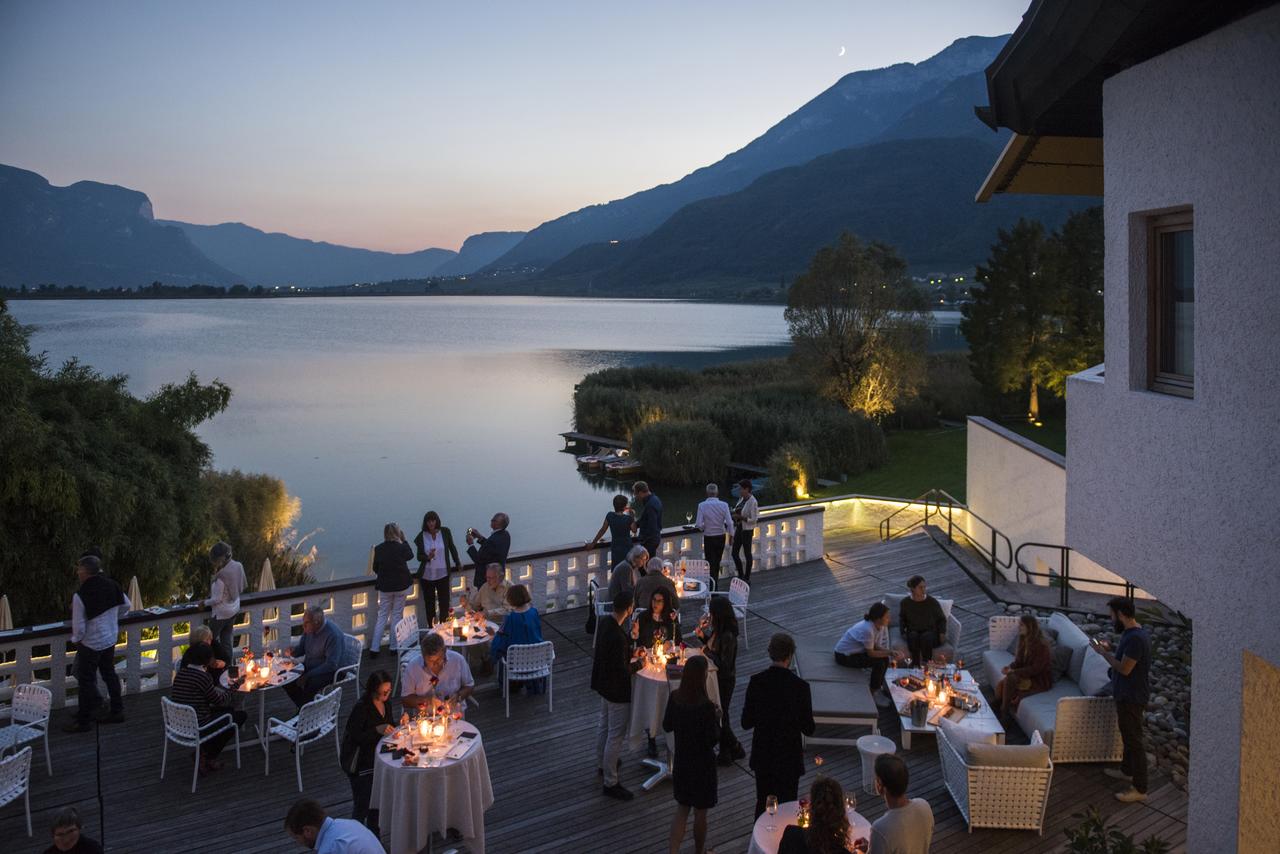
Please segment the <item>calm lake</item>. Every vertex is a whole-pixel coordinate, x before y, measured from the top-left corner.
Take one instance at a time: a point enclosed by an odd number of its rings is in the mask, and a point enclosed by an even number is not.
[[[502,297],[405,297],[399,298],[131,301],[13,301],[9,305],[17,320],[38,326],[32,349],[47,352],[52,366],[73,356],[106,374],[127,373],[131,392],[142,396],[193,371],[204,381],[220,378],[234,389],[229,409],[199,430],[212,449],[216,468],[268,473],[280,477],[303,504],[297,527],[320,548],[319,579],[363,574],[368,547],[380,540],[383,523],[397,520],[409,533],[416,530],[426,509],[436,509],[459,537],[467,525],[485,529],[493,511],[509,512],[515,552],[585,540],[593,536],[619,484],[579,473],[557,433],[572,429],[572,389],[586,372],[609,366],[655,363],[699,367],[721,361],[781,355],[790,347],[782,306]],[[681,524],[699,495],[662,489],[668,525]]]

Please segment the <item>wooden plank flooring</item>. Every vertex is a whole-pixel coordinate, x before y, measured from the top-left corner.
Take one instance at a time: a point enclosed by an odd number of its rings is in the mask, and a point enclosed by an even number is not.
[[[545,698],[514,697],[511,719],[504,717],[500,693],[491,682],[480,689],[481,708],[469,716],[484,736],[496,802],[487,815],[487,851],[493,854],[520,852],[664,852],[673,804],[669,782],[646,794],[639,786],[647,774],[638,754],[624,755],[623,781],[638,797],[626,805],[601,797],[593,763],[597,697],[589,689],[591,639],[582,631],[586,612],[577,609],[544,617],[544,636],[556,643],[555,713],[547,714]],[[264,777],[261,750],[244,744],[242,765],[201,781],[197,795],[190,795],[190,755],[171,752],[165,781],[158,779],[163,734],[157,693],[126,697],[127,724],[101,727],[101,772],[107,841],[111,852],[284,852],[296,850],[280,825],[286,809],[297,797],[292,756],[283,744],[273,745],[271,776]],[[956,613],[964,627],[960,654],[976,663],[986,642],[986,617],[1004,611],[928,537],[920,533],[882,544],[869,531],[827,533],[827,559],[755,575],[749,623],[750,648],[742,651],[732,712],[738,720],[745,677],[766,665],[765,646],[773,630],[834,639],[885,591],[901,590],[910,574],[925,574],[935,597],[956,599]],[[912,775],[911,794],[928,799],[936,816],[933,852],[1063,852],[1063,828],[1073,824],[1072,815],[1092,803],[1131,832],[1157,833],[1182,851],[1185,844],[1186,795],[1161,778],[1154,779],[1149,803],[1122,807],[1109,796],[1114,787],[1098,766],[1066,765],[1055,768],[1045,833],[977,830],[970,835],[944,787],[934,739],[925,736],[905,756]],[[38,755],[32,778],[33,839],[26,838],[20,802],[0,808],[0,851],[42,851],[49,843],[48,821],[61,805],[77,805],[91,835],[97,836],[100,816],[95,779],[95,734],[67,735],[56,730],[65,718],[57,717],[51,739],[55,776],[49,778]],[[752,826],[754,781],[744,761],[720,772],[719,805],[711,812],[709,842],[718,854],[744,853]],[[349,788],[329,745],[307,753],[303,762],[308,794],[341,818],[350,814]],[[860,813],[873,820],[883,813],[883,804],[860,790],[860,764],[856,749],[826,746],[811,749],[803,788],[814,778],[813,756],[824,757],[823,770],[857,792]],[[881,731],[900,743],[896,717],[882,714]],[[267,714],[288,713],[291,704],[277,691]],[[751,734],[738,732],[748,749]]]

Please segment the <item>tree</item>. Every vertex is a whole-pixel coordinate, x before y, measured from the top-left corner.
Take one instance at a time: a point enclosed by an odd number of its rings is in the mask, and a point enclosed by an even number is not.
[[[989,393],[1000,394],[1026,389],[1028,395],[1027,420],[1040,421],[1039,392],[1043,388],[1062,396],[1067,376],[1101,359],[1102,335],[1102,229],[1100,208],[1075,213],[1059,231],[1047,236],[1041,223],[1022,219],[1010,231],[1001,230],[986,265],[977,269],[978,286],[972,290],[972,302],[962,308],[961,330],[969,344],[972,373]]]
[[[807,269],[790,288],[785,316],[798,354],[816,368],[824,383],[824,391],[850,409],[877,420],[893,412],[897,404],[912,397],[923,380],[925,340],[922,298],[906,276],[906,263],[890,246],[875,242],[864,244],[846,231],[833,246],[820,249]]]

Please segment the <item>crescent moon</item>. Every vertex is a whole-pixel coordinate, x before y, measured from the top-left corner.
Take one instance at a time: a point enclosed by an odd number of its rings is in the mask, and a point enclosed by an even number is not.
[[[838,56],[842,57],[844,56],[846,52],[846,48],[843,46],[841,46]]]

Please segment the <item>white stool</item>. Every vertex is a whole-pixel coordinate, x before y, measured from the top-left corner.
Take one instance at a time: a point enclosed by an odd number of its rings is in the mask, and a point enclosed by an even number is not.
[[[874,782],[875,778],[874,766],[877,757],[882,754],[892,754],[896,752],[896,745],[892,740],[886,737],[877,735],[867,735],[857,738],[856,745],[861,756],[862,770],[862,783],[865,793],[875,794]]]

